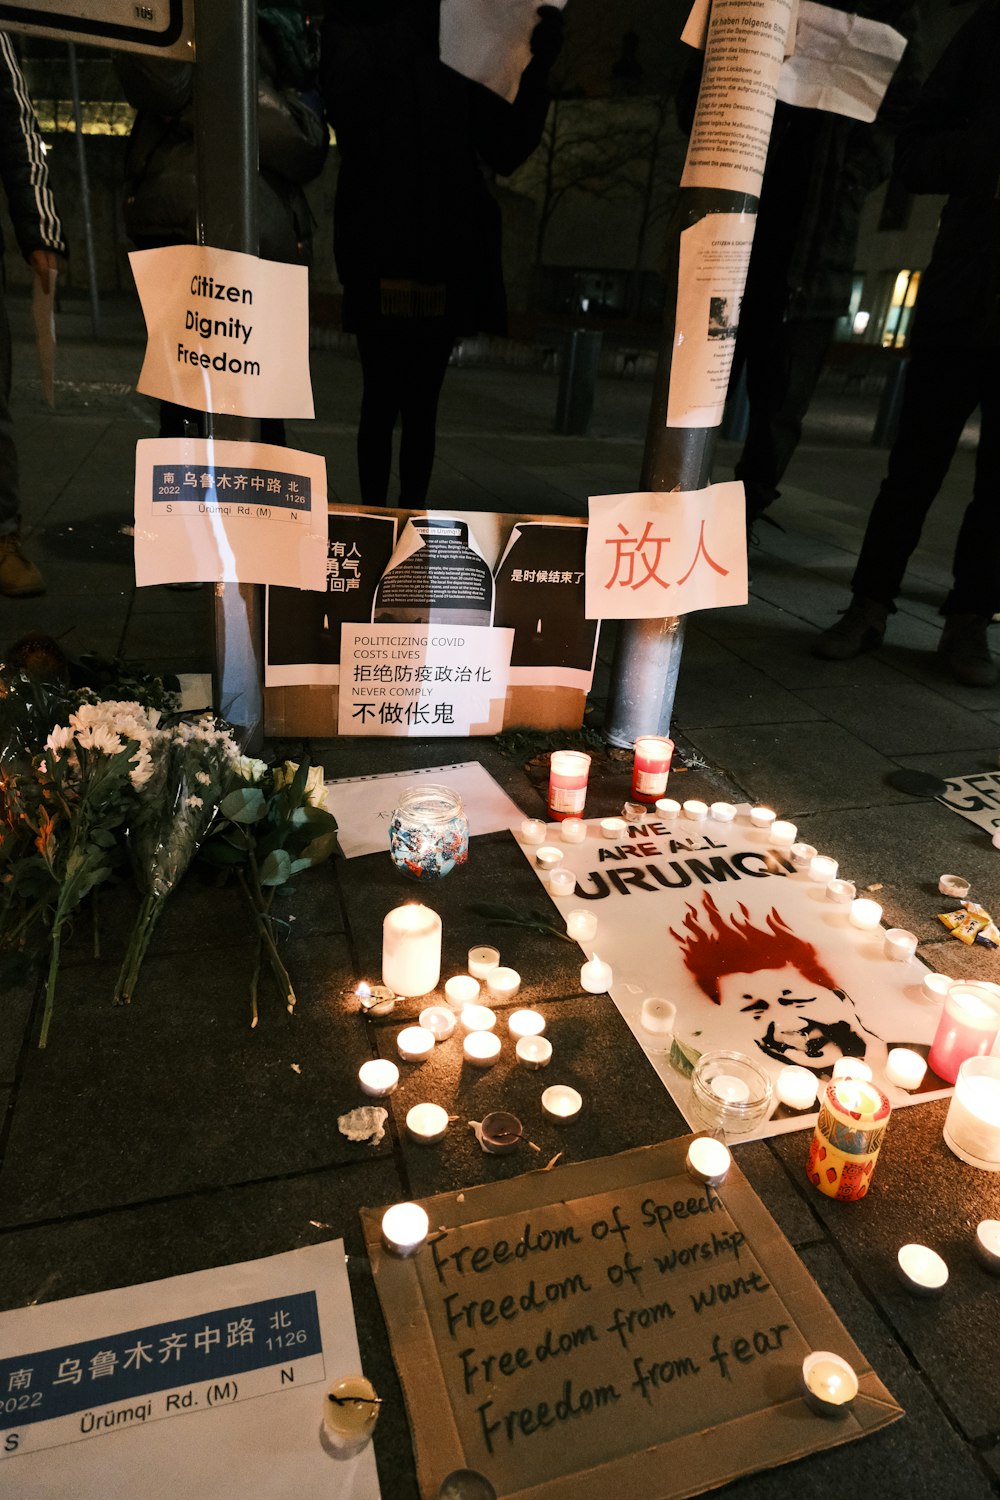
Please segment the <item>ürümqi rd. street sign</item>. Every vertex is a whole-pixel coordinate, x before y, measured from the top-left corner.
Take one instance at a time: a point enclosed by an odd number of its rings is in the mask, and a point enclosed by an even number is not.
[[[192,59],[193,0],[31,0],[30,4],[0,3],[0,29],[154,54]]]

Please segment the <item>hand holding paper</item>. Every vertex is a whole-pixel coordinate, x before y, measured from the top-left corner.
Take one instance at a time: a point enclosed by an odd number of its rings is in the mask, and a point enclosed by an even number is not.
[[[480,83],[510,102],[516,97],[521,75],[532,57],[531,37],[538,20],[539,0],[441,0],[440,56],[443,63],[472,80]],[[554,9],[562,10],[567,0],[545,0]]]

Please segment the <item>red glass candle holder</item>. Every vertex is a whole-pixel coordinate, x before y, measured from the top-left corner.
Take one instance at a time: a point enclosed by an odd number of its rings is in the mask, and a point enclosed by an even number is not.
[[[665,795],[668,777],[674,746],[669,738],[657,736],[642,736],[635,741],[631,796],[633,800],[648,804],[652,804]]]

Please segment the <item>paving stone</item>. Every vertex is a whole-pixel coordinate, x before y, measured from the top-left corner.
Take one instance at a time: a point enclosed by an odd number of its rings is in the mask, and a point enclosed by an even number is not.
[[[738,1165],[754,1189],[763,1200],[786,1238],[796,1247],[811,1243],[825,1235],[825,1229],[813,1210],[810,1185],[795,1173],[789,1173],[782,1159],[775,1155],[767,1141],[758,1141],[742,1144],[735,1140],[730,1142]]]
[[[29,974],[24,981],[4,986],[0,1008],[0,1084],[13,1082],[17,1063],[23,1046],[37,984],[37,976]]]
[[[822,717],[810,704],[776,684],[763,673],[731,656],[729,663],[714,665],[708,673],[695,667],[686,659],[682,666],[675,703],[675,719],[689,732],[707,726],[789,723]]]
[[[927,689],[915,682],[864,686],[838,687],[817,687],[801,690],[799,696],[820,714],[853,733],[859,740],[885,755],[892,756],[914,752],[953,749],[957,758],[969,751],[994,746],[997,738],[996,727],[980,714],[971,712],[943,699],[931,706]]]

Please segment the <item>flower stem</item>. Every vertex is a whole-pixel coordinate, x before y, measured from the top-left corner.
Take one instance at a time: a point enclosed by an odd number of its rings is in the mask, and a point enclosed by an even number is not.
[[[148,893],[143,900],[131,933],[128,949],[120,971],[113,998],[114,1004],[127,1004],[131,1002],[139,978],[142,965],[166,898]]]
[[[43,1050],[46,1046],[53,1009],[59,968],[61,947],[62,921],[57,919],[53,926],[51,935],[49,964],[46,983],[44,1008],[38,1046]]]
[[[271,969],[288,1012],[293,1014],[296,1003],[296,996],[289,976],[274,941],[270,914],[257,877],[256,864],[251,853],[248,865],[250,879],[240,870],[237,874],[253,913],[259,936],[263,943]]]

